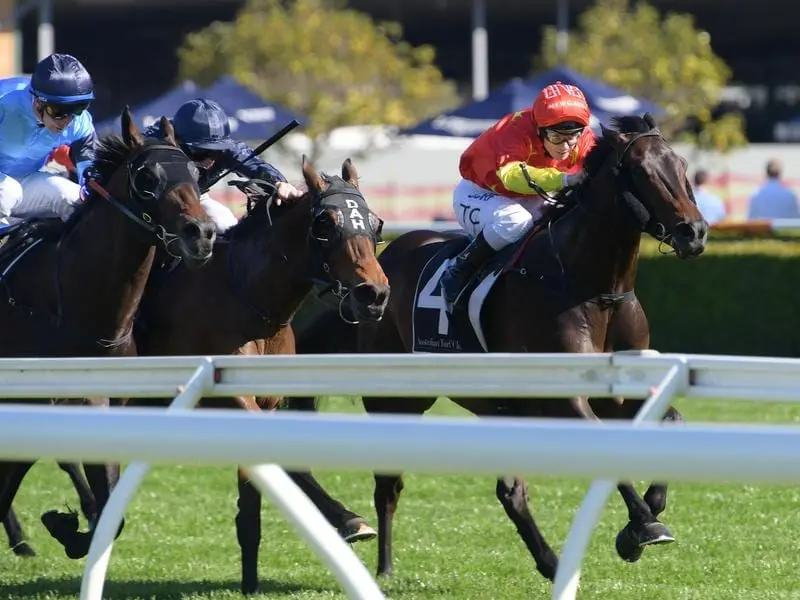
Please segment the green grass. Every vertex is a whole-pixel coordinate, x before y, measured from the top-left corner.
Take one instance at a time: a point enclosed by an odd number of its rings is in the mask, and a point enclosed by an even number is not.
[[[792,488],[679,484],[674,485],[664,519],[679,540],[673,545],[648,549],[640,562],[631,566],[618,559],[613,546],[615,534],[625,522],[625,508],[618,495],[609,503],[587,554],[579,598],[694,600],[769,600],[800,598],[797,551],[800,547],[800,491]],[[528,554],[494,496],[494,482],[484,477],[433,477],[408,474],[395,523],[395,577],[381,584],[388,597],[396,600],[549,598],[551,586],[535,572]],[[155,467],[129,509],[126,529],[114,548],[105,598],[239,598],[239,557],[233,523],[235,511],[235,470],[215,468]],[[40,557],[22,561],[8,552],[0,553],[0,598],[77,599],[84,561],[69,561],[39,523],[39,513],[76,500],[65,476],[51,463],[35,466],[14,504]],[[260,569],[263,598],[333,599],[345,597],[336,581],[272,507],[264,505]],[[589,482],[556,479],[531,482],[531,504],[535,517],[553,546],[560,551],[572,517]],[[681,401],[679,407],[692,421],[798,422],[800,406]],[[364,472],[319,472],[318,477],[330,492],[374,523],[371,474]],[[366,542],[353,547],[372,572],[376,563],[376,543]],[[328,401],[328,410],[360,410],[360,404],[342,399]],[[438,412],[452,414],[459,410],[441,401]]]

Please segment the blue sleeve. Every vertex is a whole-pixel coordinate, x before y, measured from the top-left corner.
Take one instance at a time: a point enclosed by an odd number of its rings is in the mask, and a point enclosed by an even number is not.
[[[83,175],[85,170],[91,163],[94,159],[98,140],[90,114],[86,111],[75,119],[75,138],[70,145],[70,158],[76,167],[79,184],[83,185]]]
[[[234,142],[231,146],[222,153],[224,168],[229,168],[242,176],[252,179],[261,179],[275,183],[287,181],[285,177],[278,169],[256,156],[251,157],[252,149],[245,144],[240,142]]]

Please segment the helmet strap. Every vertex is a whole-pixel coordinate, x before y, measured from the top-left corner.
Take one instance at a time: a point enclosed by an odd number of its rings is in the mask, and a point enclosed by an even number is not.
[[[41,127],[45,127],[44,118],[44,104],[42,100],[36,96],[33,96],[33,104],[32,106],[34,114],[39,122],[38,125]]]

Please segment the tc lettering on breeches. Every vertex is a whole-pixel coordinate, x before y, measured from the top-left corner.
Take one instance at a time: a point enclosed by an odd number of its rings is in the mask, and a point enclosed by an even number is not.
[[[482,231],[488,244],[498,250],[521,239],[532,227],[541,214],[543,199],[538,196],[519,198],[506,197],[481,188],[470,181],[462,179],[454,190],[453,208],[459,223],[472,238]]]

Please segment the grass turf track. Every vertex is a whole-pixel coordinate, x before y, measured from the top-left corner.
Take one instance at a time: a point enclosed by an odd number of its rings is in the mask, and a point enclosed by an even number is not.
[[[609,598],[616,600],[755,600],[800,599],[800,489],[681,484],[674,486],[664,519],[679,540],[673,545],[648,549],[640,562],[632,566],[618,559],[613,548],[614,535],[626,521],[624,504],[614,495],[594,535],[584,568],[580,599]],[[490,600],[549,597],[550,587],[534,570],[533,563],[494,496],[494,482],[484,477],[433,477],[408,474],[395,523],[395,577],[382,584],[388,597],[396,600],[461,599]],[[166,598],[218,599],[239,597],[239,555],[234,530],[235,499],[234,468],[163,467],[154,468],[131,506],[126,527],[112,557],[105,597],[115,599]],[[39,557],[23,561],[7,551],[0,553],[0,598],[77,599],[84,561],[69,561],[37,520],[42,511],[77,502],[66,477],[52,463],[41,463],[32,470],[15,504]],[[337,583],[274,508],[264,506],[260,569],[263,598],[315,600],[345,598]],[[589,482],[551,479],[532,481],[531,502],[534,514],[554,548],[560,550],[573,515]],[[684,401],[677,405],[692,421],[793,422],[800,420],[800,406]],[[329,491],[374,523],[371,476],[365,472],[319,472],[319,478]],[[356,551],[374,573],[377,544],[371,542],[356,544]],[[325,408],[340,411],[361,411],[360,404],[348,399],[327,399]],[[442,400],[437,412],[457,415],[461,410]]]

